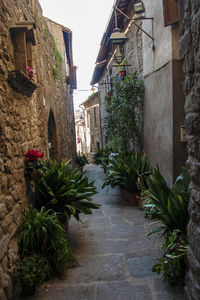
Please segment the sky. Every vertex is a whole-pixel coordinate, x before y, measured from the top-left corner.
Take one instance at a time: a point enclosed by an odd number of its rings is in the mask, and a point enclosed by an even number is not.
[[[107,24],[115,0],[51,0],[39,0],[43,11],[43,15],[68,28],[73,32],[73,55],[74,65],[78,66],[77,72],[78,90],[90,90],[85,92],[74,91],[74,104],[76,110],[80,103],[85,101],[90,94],[92,93],[90,83],[94,69],[96,60],[100,47],[100,43]]]

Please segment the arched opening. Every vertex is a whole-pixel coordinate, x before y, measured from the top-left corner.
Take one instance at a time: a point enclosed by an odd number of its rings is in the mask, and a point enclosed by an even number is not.
[[[58,159],[58,148],[57,141],[56,126],[55,119],[52,110],[50,110],[48,121],[48,139],[49,153],[49,157],[53,159],[54,158]]]

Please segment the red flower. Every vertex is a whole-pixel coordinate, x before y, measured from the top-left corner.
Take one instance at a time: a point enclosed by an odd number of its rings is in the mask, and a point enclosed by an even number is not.
[[[34,70],[30,67],[28,65],[27,69],[29,78],[32,79],[34,75]]]
[[[42,158],[44,155],[44,153],[42,153],[37,150],[32,149],[28,151],[25,155],[25,156],[27,159],[27,161],[31,161],[38,160],[38,158]]]

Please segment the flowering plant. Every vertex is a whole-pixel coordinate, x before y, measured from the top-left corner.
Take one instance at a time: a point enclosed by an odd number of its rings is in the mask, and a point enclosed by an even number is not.
[[[42,158],[44,155],[45,154],[40,152],[40,151],[32,149],[33,150],[29,150],[28,153],[27,151],[25,155],[27,162],[33,161],[37,161],[39,159],[37,158]]]
[[[30,67],[28,65],[27,69],[28,75],[30,79],[33,79],[34,74],[34,70]]]
[[[32,149],[25,153],[25,160],[26,174],[33,179],[31,180],[37,180],[42,175],[39,169],[41,169],[43,166],[42,161],[41,163],[38,159],[43,157],[44,155],[44,154],[37,150]]]

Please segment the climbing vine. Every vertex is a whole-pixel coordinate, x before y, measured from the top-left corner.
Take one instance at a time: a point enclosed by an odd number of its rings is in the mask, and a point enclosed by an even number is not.
[[[105,119],[105,127],[106,135],[111,144],[117,141],[118,147],[127,150],[133,150],[141,151],[143,147],[143,113],[144,91],[144,85],[143,80],[140,79],[137,72],[128,75],[123,79],[117,77],[112,80],[112,95],[110,103],[107,102],[106,109],[107,113],[107,117]]]
[[[44,35],[45,40],[50,40],[50,43],[54,53],[55,57],[55,64],[52,68],[52,72],[55,79],[57,80],[61,79],[62,75],[62,71],[61,66],[62,68],[62,62],[63,60],[61,54],[57,48],[55,40],[51,33],[49,31],[47,27],[45,31],[45,37]]]

